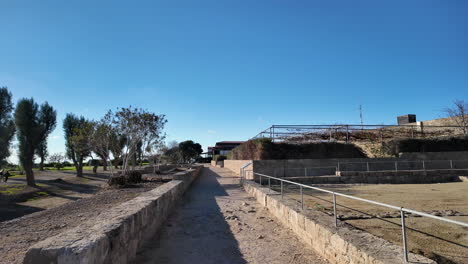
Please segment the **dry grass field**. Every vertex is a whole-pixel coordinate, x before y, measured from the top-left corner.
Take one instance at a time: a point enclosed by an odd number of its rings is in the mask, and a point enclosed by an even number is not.
[[[319,187],[393,205],[412,209],[465,222],[468,222],[468,182],[457,182],[455,183],[429,184],[408,184],[392,185],[388,184],[374,185],[323,185]],[[468,228],[435,220],[425,217],[418,217],[410,215],[406,218],[408,245],[410,250],[416,253],[422,254],[436,260],[440,263],[468,263]],[[338,209],[338,215],[341,220],[361,229],[399,245],[402,245],[400,218],[400,213],[391,209],[341,197],[337,197]],[[307,207],[323,211],[332,217],[333,213],[332,198],[329,194],[308,190],[305,194],[304,200]],[[286,185],[285,190],[286,195],[300,201],[299,189]]]

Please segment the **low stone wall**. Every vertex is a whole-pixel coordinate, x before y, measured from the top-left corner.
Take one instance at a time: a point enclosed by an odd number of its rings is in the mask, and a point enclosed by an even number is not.
[[[464,169],[448,169],[446,170],[424,170],[402,171],[376,171],[364,172],[338,171],[335,175],[340,176],[340,182],[345,183],[357,183],[380,184],[406,184],[429,183],[438,183],[460,181],[459,176],[468,176],[468,170]]]
[[[146,238],[152,236],[166,219],[176,203],[203,168],[199,166],[189,171],[179,173],[174,175],[174,180],[104,212],[92,223],[86,223],[58,235],[39,242],[28,249],[24,262],[33,264],[65,263],[69,264],[82,263],[128,263],[134,258],[138,249]]]
[[[211,161],[211,166],[223,168],[224,166],[224,161]]]
[[[399,263],[404,263],[403,258],[403,249],[400,247],[366,232],[358,230],[347,224],[340,221],[338,227],[334,226],[333,218],[317,211],[306,209],[302,211],[296,202],[287,198],[283,199],[276,192],[272,191],[268,195],[268,189],[250,181],[245,181],[243,185],[245,190],[274,215],[287,227],[294,231],[298,237],[302,240],[331,263],[337,263],[341,264],[352,263],[392,264]],[[409,254],[410,261],[420,263],[434,263],[436,262],[416,254]]]
[[[224,160],[224,168],[226,168],[232,171],[238,175],[240,175],[240,168],[250,162],[250,163],[254,162],[251,160]],[[248,170],[252,170],[252,165],[246,168]]]
[[[254,160],[253,165],[255,172],[270,175],[277,174],[277,176],[282,176],[280,175],[284,170],[289,171],[293,171],[294,169],[324,167],[330,168],[337,167],[338,163],[373,162],[381,162],[396,161],[400,159],[396,158],[348,158],[346,159],[343,158],[339,159],[300,159],[278,160]]]

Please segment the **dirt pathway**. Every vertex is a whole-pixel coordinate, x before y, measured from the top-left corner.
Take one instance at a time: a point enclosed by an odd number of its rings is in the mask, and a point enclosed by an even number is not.
[[[239,179],[230,170],[210,167],[204,169],[199,178],[193,185],[185,196],[181,204],[169,218],[159,235],[149,240],[137,256],[136,263],[233,263],[237,264],[248,263],[313,263],[322,264],[327,263],[313,251],[308,249],[295,236],[292,232],[284,227],[259,204],[242,190],[239,184]]]

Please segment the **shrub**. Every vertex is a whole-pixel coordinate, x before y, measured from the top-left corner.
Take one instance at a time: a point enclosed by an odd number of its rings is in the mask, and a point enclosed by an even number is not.
[[[54,164],[54,166],[57,170],[61,170],[64,166],[63,163],[58,162]]]
[[[365,158],[366,156],[362,149],[353,144],[348,144],[332,142],[325,142],[301,144],[281,143],[274,143],[269,139],[265,138],[261,139],[250,140],[232,150],[232,159],[239,160],[251,160],[286,159],[312,159],[335,158]]]
[[[133,184],[134,183],[138,183],[142,182],[142,176],[141,172],[137,171],[128,171],[125,176],[126,177],[127,183]]]
[[[462,151],[468,151],[468,137],[451,137],[447,138],[438,138],[416,139],[406,139],[394,140],[384,143],[384,151],[391,155],[397,156],[403,152],[439,152]]]
[[[121,175],[117,175],[110,177],[108,181],[108,184],[112,186],[125,186],[127,182],[127,178],[125,176]]]

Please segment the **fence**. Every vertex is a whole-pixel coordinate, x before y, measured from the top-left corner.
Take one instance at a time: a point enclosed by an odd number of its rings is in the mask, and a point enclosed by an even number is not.
[[[468,169],[468,160],[426,160],[412,161],[406,160],[408,161],[388,161],[366,162],[337,162],[337,171],[392,171],[431,170],[456,169]]]
[[[369,172],[382,171],[402,171],[425,170],[435,170],[458,169],[468,169],[468,160],[424,160],[414,161],[405,160],[401,161],[382,161],[360,162],[337,162],[335,166],[311,167],[288,168],[288,167],[266,169],[262,169],[262,173],[267,173],[275,177],[309,177],[331,175],[336,175],[336,171],[365,171]]]
[[[298,143],[324,141],[340,141],[344,142],[361,141],[365,141],[382,142],[387,139],[402,138],[420,138],[463,135],[464,133],[463,127],[457,126],[439,126],[413,125],[361,125],[339,124],[333,125],[274,125],[262,131],[253,138],[270,138],[274,141],[284,141]]]
[[[252,163],[249,163],[241,168],[241,183],[246,179],[246,173],[251,173],[255,176],[259,176],[259,181],[260,185],[263,185],[263,178],[267,179],[268,188],[272,191],[271,184],[272,180],[280,183],[280,194],[282,199],[284,195],[283,188],[284,183],[292,184],[299,187],[301,199],[301,207],[304,211],[304,193],[303,189],[310,189],[331,194],[333,199],[333,214],[335,227],[338,225],[337,208],[336,197],[338,196],[360,201],[396,210],[400,212],[401,223],[402,229],[401,233],[402,237],[404,254],[404,261],[408,263],[408,251],[406,234],[405,213],[417,215],[430,218],[449,223],[459,225],[464,227],[468,227],[468,223],[458,221],[421,212],[414,210],[383,203],[354,196],[315,187],[283,179],[245,170],[245,168]]]

